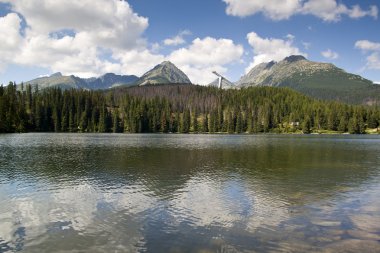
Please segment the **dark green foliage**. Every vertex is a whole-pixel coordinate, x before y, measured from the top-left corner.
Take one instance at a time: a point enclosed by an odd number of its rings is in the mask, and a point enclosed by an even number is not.
[[[368,80],[364,79],[359,76],[344,72],[339,69],[333,69],[329,71],[321,71],[315,72],[311,75],[301,75],[297,73],[286,79],[286,82],[280,84],[281,87],[290,87],[302,93],[319,99],[330,100],[338,100],[346,103],[355,104],[372,104],[379,103],[380,99],[380,86],[372,83]]]
[[[306,116],[302,123],[302,129],[303,133],[308,134],[311,132],[311,120],[309,116]]]
[[[380,120],[380,110],[376,107],[347,105],[335,102],[325,102],[313,99],[286,88],[258,87],[246,88],[239,90],[220,90],[216,88],[187,85],[165,85],[144,87],[121,88],[108,91],[98,91],[47,89],[33,91],[28,84],[23,90],[17,90],[15,84],[11,83],[7,87],[0,86],[0,132],[25,132],[32,131],[55,132],[121,132],[138,133],[142,132],[185,133],[193,132],[210,133],[224,132],[229,133],[290,132],[301,131],[305,133],[321,130],[334,130],[359,134],[364,133],[367,128],[378,128]]]
[[[180,128],[180,132],[183,133],[189,133],[190,129],[190,111],[187,109],[183,112],[180,125],[181,126]]]

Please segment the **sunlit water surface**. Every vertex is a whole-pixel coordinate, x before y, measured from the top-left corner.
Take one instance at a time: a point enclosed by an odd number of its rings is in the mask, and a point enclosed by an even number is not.
[[[33,134],[0,135],[0,252],[250,252],[380,252],[380,138],[376,136],[218,135],[145,135],[87,134]]]

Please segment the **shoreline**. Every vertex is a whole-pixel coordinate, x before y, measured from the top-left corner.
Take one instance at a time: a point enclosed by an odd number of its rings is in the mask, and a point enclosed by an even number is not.
[[[242,133],[238,133],[216,132],[212,133],[206,132],[195,132],[183,133],[175,132],[177,133],[169,132],[165,133],[161,132],[144,132],[140,133],[122,132],[118,133],[108,132],[22,132],[4,133],[0,133],[0,135],[17,134],[107,134],[132,135],[145,134],[150,135],[148,134],[173,135],[248,135],[305,135],[380,135],[380,130],[376,131],[375,129],[371,129],[362,134],[357,134],[353,133],[353,134],[346,132],[342,132],[326,130],[322,130],[319,132],[304,133],[300,131],[294,132],[270,132],[250,133],[246,132]]]

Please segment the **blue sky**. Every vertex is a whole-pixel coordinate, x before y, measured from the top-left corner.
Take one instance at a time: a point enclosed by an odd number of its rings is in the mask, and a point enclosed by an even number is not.
[[[312,61],[331,62],[349,72],[359,74],[375,82],[380,82],[380,21],[378,12],[380,4],[377,0],[354,1],[350,0],[263,0],[130,0],[126,1],[110,0],[68,0],[64,1],[36,0],[0,0],[0,55],[0,83],[6,84],[10,81],[21,82],[60,71],[64,74],[73,74],[83,77],[98,76],[108,72],[141,75],[163,60],[170,60],[185,72],[194,83],[206,84],[214,79],[212,70],[216,70],[234,82],[252,67],[262,62],[281,59],[290,54],[302,54]]]

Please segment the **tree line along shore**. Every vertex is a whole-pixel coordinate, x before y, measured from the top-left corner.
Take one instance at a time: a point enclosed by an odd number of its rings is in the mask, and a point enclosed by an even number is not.
[[[122,133],[264,133],[347,133],[355,134],[379,133],[380,115],[380,108],[376,106],[352,105],[331,101],[324,101],[311,98],[288,88],[260,87],[253,87],[236,90],[221,90],[217,88],[192,85],[160,85],[137,87],[119,88],[103,91],[75,90],[64,90],[53,88],[40,90],[29,85],[18,85],[11,83],[6,86],[0,86],[0,133],[31,132],[82,132],[103,133],[107,132]]]

